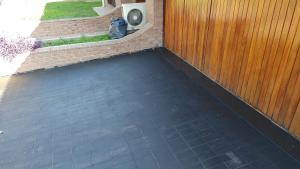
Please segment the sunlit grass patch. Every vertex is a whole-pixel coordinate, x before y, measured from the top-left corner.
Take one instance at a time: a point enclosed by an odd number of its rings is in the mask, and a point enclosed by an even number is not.
[[[110,36],[106,34],[102,35],[92,36],[83,36],[79,38],[73,38],[63,39],[51,40],[44,42],[42,46],[45,47],[54,46],[58,46],[72,44],[84,43],[91,42],[96,42],[100,41],[109,40],[110,38]]]
[[[97,14],[93,9],[93,7],[97,7],[102,6],[102,2],[98,0],[88,1],[78,0],[80,1],[67,1],[51,2],[47,3],[45,9],[44,8],[44,13],[41,19],[42,20],[47,20],[58,19],[69,18],[86,17],[97,16]]]

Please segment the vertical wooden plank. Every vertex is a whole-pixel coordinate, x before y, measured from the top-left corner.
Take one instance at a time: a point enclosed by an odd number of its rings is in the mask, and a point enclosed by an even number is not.
[[[276,82],[276,78],[278,70],[283,69],[280,67],[280,62],[283,56],[283,54],[285,46],[289,31],[290,25],[293,15],[295,6],[292,6],[294,0],[290,0],[287,7],[285,13],[283,21],[279,20],[280,27],[282,27],[280,36],[279,40],[274,42],[277,42],[276,49],[272,48],[271,56],[273,56],[274,60],[272,67],[270,65],[270,71],[271,73],[266,77],[270,78],[268,80],[269,85],[267,87],[267,92],[265,96],[265,101],[263,105],[263,112],[267,112],[268,116],[273,117],[273,111],[268,111],[269,105],[270,104],[273,91]],[[266,79],[265,82],[266,84]]]
[[[191,16],[190,18],[191,10],[191,0],[185,0],[182,7],[180,7],[184,9],[182,15],[183,15],[182,24],[182,30],[181,47],[181,57],[185,60],[189,59],[188,58],[187,53],[187,45],[190,39],[189,38],[187,35],[188,33],[188,27],[189,29],[190,24],[190,20],[192,20]],[[187,26],[188,24],[189,26]]]
[[[218,0],[218,5],[217,9],[215,13],[215,17],[214,21],[215,21],[214,27],[214,31],[213,36],[215,37],[211,40],[211,44],[210,49],[207,49],[210,51],[207,59],[209,61],[208,73],[211,79],[216,80],[218,67],[219,67],[219,60],[218,62],[220,55],[220,50],[222,42],[221,41],[223,36],[224,22],[224,16],[227,16],[224,14],[224,10],[226,13],[226,2],[229,0]]]
[[[299,139],[300,139],[300,129],[299,125],[300,117],[300,102],[298,102],[297,111],[296,109],[295,115],[292,121],[291,126],[289,129],[289,130],[291,133],[291,134],[295,136]]]
[[[258,52],[264,49],[260,49],[266,44],[264,42],[262,32],[263,34],[266,25],[266,21],[268,14],[269,10],[271,9],[269,0],[264,0],[264,3],[261,9],[259,9],[259,13],[258,16],[260,20],[259,23],[255,31],[255,35],[252,41],[252,43],[249,55],[250,58],[248,64],[249,62],[246,72],[249,78],[244,81],[245,82],[244,87],[244,98],[247,102],[251,103],[250,99],[252,95],[252,89],[254,85],[254,79],[256,78],[255,76],[258,72],[259,71],[259,67],[258,66],[263,57],[263,56],[258,54]]]
[[[228,0],[226,6],[226,10],[224,14],[223,14],[225,18],[224,19],[224,29],[223,29],[221,42],[220,49],[220,54],[218,62],[219,62],[218,64],[216,81],[220,83],[220,77],[222,70],[223,65],[223,61],[226,60],[224,57],[226,46],[226,41],[227,41],[229,37],[233,37],[234,35],[229,34],[231,33],[232,26],[233,24],[235,28],[236,27],[238,22],[237,21],[238,15],[235,16],[234,14],[232,17],[232,10],[233,6],[237,6],[233,8],[235,9],[233,10],[239,9],[239,11],[243,9],[243,8],[239,6],[240,4],[238,3],[234,0]],[[240,2],[242,3],[245,1],[243,0]],[[237,5],[233,5],[235,4],[237,4]]]
[[[198,0],[194,1],[192,1],[192,15],[193,19],[192,24],[189,28],[189,32],[188,33],[189,39],[191,39],[191,41],[188,45],[188,49],[187,54],[188,55],[190,59],[187,61],[196,68],[197,68],[197,64],[196,60],[199,56],[197,57],[196,53],[197,54],[196,50],[197,48],[197,44],[199,33],[198,29],[199,27],[199,23],[201,10],[199,10],[200,8],[204,10],[203,6],[202,8],[202,2],[204,1]]]
[[[176,1],[178,2],[177,9],[179,11],[178,14],[178,21],[179,22],[175,23],[178,27],[178,42],[176,42],[177,44],[177,50],[179,55],[182,56],[183,53],[182,44],[186,39],[184,35],[184,32],[183,31],[186,26],[184,24],[185,19],[184,16],[185,6],[185,2],[188,0],[178,0],[180,1]]]
[[[204,58],[206,39],[207,39],[209,26],[211,9],[212,4],[212,0],[203,0],[202,3],[201,7],[199,10],[201,11],[198,22],[198,28],[199,34],[197,42],[197,47],[196,52],[194,55],[195,61],[196,67],[203,72],[204,70],[203,64]]]
[[[186,37],[184,41],[185,42],[183,48],[184,53],[183,55],[187,62],[193,65],[194,60],[194,56],[193,56],[195,48],[196,48],[197,37],[194,35],[198,35],[196,22],[197,22],[199,18],[199,14],[200,10],[198,10],[198,0],[186,0],[185,6],[186,4],[185,10],[188,11],[185,16],[187,21],[185,25],[189,25],[187,26],[185,26],[184,32],[185,32],[183,36]]]
[[[223,42],[221,43],[224,43],[224,49],[222,52],[222,64],[221,62],[218,78],[219,83],[225,85],[225,84],[227,77],[228,71],[230,67],[229,60],[231,51],[230,49],[232,45],[232,40],[234,36],[235,29],[235,25],[234,22],[236,22],[235,19],[235,15],[238,4],[239,4],[238,1],[234,0],[232,3],[231,1],[229,5],[230,10],[227,14],[226,18],[228,18],[229,25],[228,28],[226,35]]]
[[[173,50],[173,52],[180,56],[178,51],[177,49],[179,37],[178,38],[179,34],[178,32],[179,28],[179,27],[177,23],[179,22],[179,18],[178,16],[180,12],[179,10],[178,12],[178,4],[179,6],[178,1],[180,0],[173,0],[173,4],[174,10],[173,8],[174,14],[174,18],[173,22],[174,26],[173,25],[174,30],[173,28],[174,34]]]
[[[292,71],[290,80],[289,80],[285,95],[283,100],[284,100],[280,109],[279,119],[278,122],[282,124],[285,128],[289,128],[295,114],[294,114],[297,108],[297,105],[300,99],[300,53],[300,48],[299,46],[295,63],[293,67],[293,71]]]
[[[262,64],[262,69],[260,72],[256,91],[255,92],[255,99],[254,97],[255,102],[253,105],[260,110],[263,110],[260,108],[262,108],[264,101],[263,102],[264,98],[263,96],[265,95],[267,89],[265,81],[265,77],[267,77],[268,76],[270,67],[268,66],[271,65],[273,62],[273,56],[270,55],[272,48],[273,42],[275,38],[274,38],[277,32],[276,31],[278,23],[283,0],[277,0],[275,5],[275,9],[273,14],[270,29],[266,45],[266,47],[262,54],[264,57]]]
[[[281,61],[280,60],[279,68],[280,68],[277,73],[276,78],[275,84],[273,90],[269,106],[268,111],[273,112],[273,117],[277,122],[282,123],[284,118],[279,118],[280,111],[279,113],[279,111],[284,97],[283,97],[286,90],[287,84],[290,78],[293,66],[294,65],[297,54],[298,49],[300,45],[300,29],[299,25],[300,17],[300,10],[296,10],[293,14],[293,19],[292,21],[288,32],[289,32],[285,45]],[[296,7],[293,9],[299,9],[300,5],[300,3],[298,3],[299,6],[292,5]],[[295,3],[297,3],[296,0]]]
[[[226,65],[224,69],[222,71],[225,78],[222,79],[224,80],[223,84],[225,87],[226,88],[230,90],[230,86],[231,86],[230,80],[232,75],[233,69],[238,65],[235,65],[234,60],[236,56],[235,49],[239,47],[238,45],[237,47],[237,39],[238,29],[239,29],[237,24],[238,20],[236,20],[239,10],[238,9],[240,5],[241,1],[236,1],[234,7],[232,19],[234,22],[231,29],[232,30],[232,34],[230,35],[230,39],[228,43],[226,55],[227,55],[225,65]]]
[[[226,72],[227,72],[226,75],[227,77],[225,83],[224,81],[224,86],[230,90],[231,92],[233,91],[231,87],[232,86],[231,79],[235,71],[239,66],[236,63],[237,56],[235,51],[240,47],[240,44],[238,42],[239,37],[242,36],[242,31],[241,22],[243,19],[243,11],[247,9],[245,5],[246,2],[244,1],[237,1],[235,4],[233,17],[231,20],[234,22],[232,23],[233,27],[232,30],[233,34],[229,36],[232,38],[230,39],[231,43],[229,43],[229,49],[231,49],[227,55],[228,65],[227,69],[221,71]]]
[[[242,66],[240,72],[238,90],[238,95],[244,100],[246,99],[243,97],[245,93],[244,94],[245,88],[245,82],[249,77],[248,71],[247,70],[249,63],[250,61],[251,63],[251,57],[249,54],[251,49],[252,43],[253,38],[256,32],[254,31],[256,30],[255,27],[260,20],[259,16],[257,17],[258,14],[260,14],[259,11],[259,7],[262,3],[261,2],[263,1],[257,1],[255,0],[253,5],[253,9],[251,12],[251,17],[250,21],[249,30],[248,34],[247,39],[248,40],[244,51],[242,56],[243,58]]]
[[[250,94],[250,102],[252,105],[256,105],[257,101],[256,92],[260,92],[256,90],[261,86],[258,86],[259,77],[260,73],[264,70],[264,66],[263,61],[266,57],[265,58],[264,52],[267,46],[270,36],[269,36],[271,31],[273,16],[274,18],[274,11],[276,8],[277,0],[271,0],[268,6],[269,6],[267,11],[268,11],[265,15],[266,15],[265,20],[262,21],[263,25],[264,23],[264,28],[262,29],[261,30],[258,41],[260,42],[258,46],[257,53],[258,58],[253,68],[252,68],[254,72],[253,79],[250,80],[251,85],[249,90]]]
[[[216,38],[215,31],[216,18],[217,14],[218,8],[220,5],[219,0],[212,0],[211,7],[210,15],[209,18],[209,22],[206,33],[206,37],[204,45],[203,55],[202,62],[203,72],[207,75],[209,75],[209,71],[211,52],[212,52],[211,50],[213,42],[213,39]]]
[[[285,21],[288,8],[289,1],[282,0],[281,8],[279,14],[278,21],[275,28],[275,31],[272,38],[272,43],[271,47],[269,47],[265,54],[265,55],[269,56],[269,62],[267,63],[267,67],[265,73],[264,79],[262,85],[262,90],[259,97],[258,106],[261,111],[264,112],[271,118],[272,114],[273,113],[267,112],[268,104],[270,99],[271,91],[272,91],[271,86],[273,82],[274,77],[273,73],[276,71],[272,69],[278,69],[278,64],[276,67],[276,64],[278,61],[281,54],[278,55],[278,49],[278,48],[282,48],[282,43],[283,45],[286,38],[287,37],[281,36],[283,32],[284,26]],[[279,49],[280,52],[282,50],[280,49]]]
[[[168,25],[164,35],[166,40],[165,46],[170,50],[175,53],[175,35],[176,37],[174,24],[175,22],[175,10],[174,6],[176,2],[176,0],[169,0],[164,2],[166,2],[165,20],[167,21],[166,24],[167,25]],[[168,20],[167,18],[168,16]]]
[[[250,49],[248,50],[250,50],[248,58],[248,62],[246,63],[248,63],[246,67],[246,75],[248,75],[248,70],[249,70],[247,66],[249,66],[250,63],[251,65],[252,59],[251,51],[253,46],[254,46],[255,38],[257,37],[256,34],[256,33],[259,28],[257,25],[260,23],[260,20],[263,7],[265,1],[264,0],[260,0],[262,1],[259,1],[257,9],[256,19],[255,20],[254,29],[252,34],[253,40],[251,40]],[[226,83],[226,87],[230,88],[229,86],[231,85],[230,82],[232,74],[228,74],[228,79]],[[230,65],[236,64],[233,62],[234,60],[234,53],[232,53],[230,58],[233,58],[230,60],[232,60],[231,64]],[[234,49],[234,46],[233,47]]]
[[[243,10],[242,14],[239,19],[238,17],[237,23],[238,25],[238,29],[240,29],[240,32],[235,35],[237,43],[236,44],[233,51],[235,57],[234,62],[233,68],[232,68],[230,73],[232,74],[230,79],[227,79],[229,80],[225,82],[225,86],[229,86],[228,87],[232,93],[236,94],[238,82],[238,80],[237,80],[239,76],[240,70],[243,65],[242,64],[243,59],[242,54],[242,52],[245,46],[246,42],[247,39],[243,37],[245,37],[248,31],[247,26],[247,17],[249,8],[250,4],[249,6],[250,1],[246,0],[245,1],[245,2],[243,5]],[[226,73],[226,69],[222,71]]]

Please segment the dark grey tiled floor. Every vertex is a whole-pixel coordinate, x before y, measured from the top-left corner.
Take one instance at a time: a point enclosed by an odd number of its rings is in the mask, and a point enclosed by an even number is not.
[[[264,169],[293,169],[300,168],[296,161],[253,129],[221,103],[204,90],[198,87],[182,73],[176,70],[159,56],[157,52],[147,51],[138,54],[126,55],[106,60],[97,61],[46,71],[39,71],[15,77],[11,79],[6,89],[1,87],[0,91],[5,91],[1,99],[0,108],[0,129],[6,133],[0,136],[0,169],[184,169],[251,169],[255,168]]]

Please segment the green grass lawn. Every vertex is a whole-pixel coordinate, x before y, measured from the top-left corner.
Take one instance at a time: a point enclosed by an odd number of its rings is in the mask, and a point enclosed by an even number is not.
[[[47,3],[45,9],[44,8],[44,13],[41,19],[42,20],[60,19],[67,18],[86,17],[97,16],[97,14],[93,9],[93,7],[98,7],[102,5],[100,0],[92,0],[87,1],[81,0],[73,0],[71,1],[63,1],[53,2]]]
[[[107,40],[111,40],[110,39],[109,35],[105,34],[104,35],[92,36],[83,36],[79,38],[62,39],[55,40],[51,40],[44,42],[42,46],[44,47],[55,46],[65,45],[70,44],[74,44],[90,42],[95,42]]]

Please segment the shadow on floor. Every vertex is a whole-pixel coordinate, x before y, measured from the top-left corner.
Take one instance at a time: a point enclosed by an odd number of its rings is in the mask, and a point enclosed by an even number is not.
[[[300,169],[299,163],[251,127],[247,123],[205,90],[199,87],[183,73],[171,66],[157,51],[148,50],[142,52],[60,68],[44,71],[38,71],[12,77],[4,90],[0,104],[0,130],[4,130],[4,134],[0,135],[0,169],[220,169]]]

